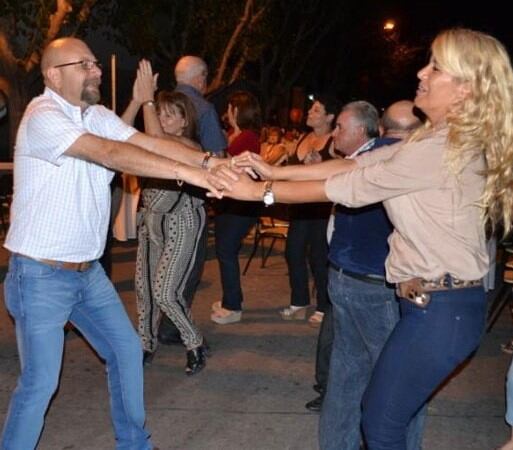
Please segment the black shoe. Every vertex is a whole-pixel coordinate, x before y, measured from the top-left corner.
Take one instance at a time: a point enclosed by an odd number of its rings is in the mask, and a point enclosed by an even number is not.
[[[320,396],[310,401],[305,404],[305,408],[313,412],[320,412],[322,407],[323,400],[323,396]]]
[[[143,366],[147,366],[151,364],[155,354],[155,352],[145,351],[143,353]]]
[[[320,384],[314,384],[313,386],[313,390],[320,394],[323,394],[324,390],[325,390],[323,386]]]
[[[187,362],[186,366],[185,371],[187,375],[193,375],[202,370],[206,363],[206,355],[207,351],[204,345],[200,345],[200,346],[186,352]]]

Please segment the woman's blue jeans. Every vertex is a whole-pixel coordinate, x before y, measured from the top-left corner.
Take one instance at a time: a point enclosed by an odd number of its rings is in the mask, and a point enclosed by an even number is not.
[[[486,301],[483,287],[474,288],[456,289],[431,293],[431,302],[423,309],[405,300],[401,300],[401,318],[387,342],[379,358],[364,397],[362,423],[365,436],[369,450],[406,450],[406,428],[411,418],[423,405],[437,388],[453,371],[463,361],[477,348],[484,329],[486,310]]]
[[[0,446],[1,450],[29,450],[36,447],[43,426],[44,416],[51,398],[58,386],[64,342],[64,326],[68,320],[74,324],[106,363],[111,404],[111,413],[115,431],[117,450],[144,450],[152,448],[148,432],[144,429],[143,378],[142,349],[139,338],[113,286],[99,263],[95,262],[90,269],[84,272],[72,271],[52,266],[18,255],[10,257],[9,270],[5,283],[5,296],[7,308],[15,321],[18,349],[21,366],[21,374],[11,399]]]

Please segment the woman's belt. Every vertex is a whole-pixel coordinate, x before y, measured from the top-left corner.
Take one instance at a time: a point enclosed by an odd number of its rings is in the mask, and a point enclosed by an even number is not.
[[[446,274],[439,278],[431,280],[427,280],[420,278],[414,278],[397,284],[396,291],[398,296],[407,300],[421,307],[426,307],[431,298],[429,292],[444,291],[455,289],[470,288],[480,286],[483,284],[482,279],[474,280],[463,280],[453,277],[449,274]]]

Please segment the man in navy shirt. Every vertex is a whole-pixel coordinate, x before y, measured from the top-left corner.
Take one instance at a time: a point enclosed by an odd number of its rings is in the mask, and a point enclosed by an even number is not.
[[[388,252],[387,238],[392,228],[381,203],[356,209],[336,205],[334,227],[329,250],[330,271],[329,276],[329,294],[333,310],[333,318],[328,317],[321,329],[318,348],[317,386],[321,393],[320,397],[306,405],[308,409],[322,408],[320,423],[320,444],[322,449],[359,449],[361,437],[360,432],[360,404],[375,363],[389,335],[399,318],[399,311],[393,288],[385,283],[384,263]],[[365,152],[374,150],[381,146],[394,144],[410,130],[418,126],[420,122],[412,113],[413,103],[404,101],[391,105],[384,115],[383,124],[386,128],[384,137],[379,137],[380,127],[378,111],[370,104],[362,100],[345,105],[338,117],[333,135],[336,149],[346,158],[353,158]],[[330,362],[325,364],[324,373],[318,364],[329,359],[331,339],[330,324],[333,328],[333,340]],[[418,446],[416,433],[412,433],[412,449]],[[329,384],[325,390],[325,380],[329,363]],[[397,129],[402,130],[402,136],[396,135]]]

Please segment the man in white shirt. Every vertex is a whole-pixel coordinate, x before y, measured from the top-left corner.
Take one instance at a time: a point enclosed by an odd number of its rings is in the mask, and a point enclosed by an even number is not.
[[[29,103],[19,128],[14,159],[14,193],[10,228],[5,244],[11,255],[5,286],[6,306],[15,320],[21,367],[21,374],[10,404],[0,445],[3,450],[27,450],[35,448],[41,432],[48,404],[58,385],[63,349],[63,327],[70,320],[106,362],[112,413],[117,448],[144,450],[153,448],[144,424],[142,351],[140,341],[112,284],[97,261],[103,252],[110,213],[110,184],[114,169],[138,175],[183,180],[219,192],[207,183],[205,167],[221,162],[210,162],[207,156],[176,141],[162,140],[148,136],[123,123],[112,111],[96,104],[100,97],[101,68],[90,49],[79,39],[66,38],[53,41],[44,51],[41,67],[46,87],[44,93]]]

